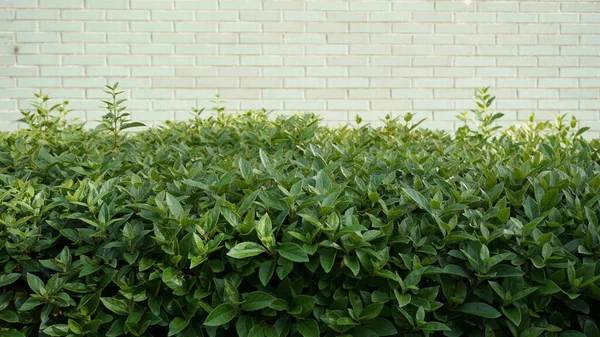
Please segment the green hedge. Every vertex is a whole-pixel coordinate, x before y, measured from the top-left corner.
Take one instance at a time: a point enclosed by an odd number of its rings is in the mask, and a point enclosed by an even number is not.
[[[240,336],[244,337],[393,336],[520,336],[597,337],[600,287],[598,219],[600,188],[599,142],[582,140],[575,121],[531,122],[502,131],[493,126],[502,115],[488,111],[493,99],[484,88],[477,92],[477,108],[463,117],[468,124],[452,135],[419,128],[409,113],[404,119],[386,118],[384,127],[354,126],[327,128],[312,114],[270,119],[265,112],[249,112],[234,117],[216,107],[216,116],[204,118],[200,109],[189,122],[172,123],[131,134],[120,130],[141,125],[129,120],[116,86],[108,88],[107,113],[99,127],[90,132],[79,124],[66,124],[67,104],[51,105],[47,96],[40,95],[31,112],[23,111],[26,129],[0,136],[0,336]]]

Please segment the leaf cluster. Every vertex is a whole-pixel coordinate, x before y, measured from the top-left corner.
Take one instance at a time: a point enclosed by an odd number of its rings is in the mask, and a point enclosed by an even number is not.
[[[472,336],[561,337],[600,336],[596,308],[600,304],[599,227],[600,173],[599,142],[583,140],[575,124],[533,122],[498,133],[492,123],[470,127],[455,136],[418,127],[411,114],[402,119],[385,118],[383,126],[325,127],[314,114],[272,118],[263,111],[201,118],[198,110],[191,122],[174,122],[128,135],[127,146],[107,146],[106,138],[80,127],[44,131],[32,128],[0,135],[0,247],[0,336],[202,336],[279,337]],[[106,126],[121,130],[131,122],[120,112],[117,87],[112,87]],[[487,110],[491,99],[482,92]]]

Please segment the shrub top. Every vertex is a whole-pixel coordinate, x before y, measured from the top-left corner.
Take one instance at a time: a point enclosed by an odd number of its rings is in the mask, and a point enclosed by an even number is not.
[[[27,130],[0,134],[0,294],[0,336],[240,336],[244,337],[393,336],[600,336],[592,308],[600,306],[598,214],[600,182],[597,141],[582,140],[576,126],[559,118],[555,123],[530,123],[504,131],[495,130],[493,121],[501,116],[487,111],[492,98],[480,91],[477,123],[460,128],[455,135],[421,129],[409,114],[405,119],[387,118],[383,127],[323,127],[313,114],[271,119],[262,111],[233,116],[224,114],[127,134],[119,132],[129,121],[115,98],[101,128],[89,132],[79,125],[67,125],[49,117],[31,121]]]

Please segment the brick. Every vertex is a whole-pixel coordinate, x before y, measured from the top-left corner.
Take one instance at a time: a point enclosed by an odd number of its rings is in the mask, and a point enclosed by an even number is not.
[[[195,38],[197,43],[208,43],[225,44],[238,43],[238,34],[228,33],[197,33]]]
[[[476,35],[454,35],[454,43],[461,45],[467,45],[471,44],[476,45],[494,45],[496,40],[494,35],[482,35],[478,34]]]
[[[595,66],[593,67],[600,65],[600,56],[590,57],[585,56],[583,57],[579,57],[579,65],[584,67],[588,67]]]
[[[454,60],[450,57],[446,56],[414,56],[413,59],[413,66],[451,66],[453,61]]]
[[[327,41],[327,36],[324,34],[285,34],[283,39],[286,44],[325,44]]]
[[[326,1],[326,2],[319,0],[308,0],[310,1],[306,1],[306,9],[309,10],[344,10],[348,9],[348,2],[346,1]]]
[[[127,21],[146,21],[150,19],[150,11],[132,10],[128,11],[112,10],[106,12],[106,20]]]
[[[545,109],[552,110],[578,109],[578,105],[579,105],[577,100],[567,100],[563,99],[559,100],[549,100],[545,99],[543,100],[539,100],[538,109],[547,110]],[[585,109],[587,107],[581,107],[581,109]]]
[[[410,12],[417,11],[434,11],[434,2],[418,1],[392,1],[392,7],[394,11],[406,11]]]
[[[218,69],[211,67],[201,67],[196,66],[192,67],[175,67],[175,75],[181,77],[212,77],[210,76],[217,77],[218,75]],[[172,71],[173,68],[169,67],[168,68],[160,67],[152,67],[158,70],[165,69],[165,76],[173,76],[172,73],[170,75],[166,75],[168,71]]]
[[[430,33],[434,33],[434,25],[432,24],[405,23],[404,23],[394,23],[392,27],[392,33],[408,33],[419,34],[426,33],[424,34]]]
[[[458,78],[456,79],[455,80],[455,87],[458,88],[477,88],[490,86],[494,86],[494,79],[486,78],[478,78],[462,79]]]
[[[37,7],[37,0],[4,0],[2,6],[2,8],[33,8]]]
[[[599,98],[600,96],[600,90],[596,89],[558,89],[560,98]]]
[[[434,68],[430,67],[394,67],[390,70],[392,71],[391,75],[394,77],[434,77]],[[382,74],[381,76],[375,75],[371,75],[381,77],[389,76],[389,72],[388,74]],[[365,69],[365,75],[368,74],[368,69]],[[456,69],[454,68],[439,68],[442,69]],[[384,69],[388,69],[390,68],[381,68]],[[352,68],[351,71],[352,74]]]
[[[25,9],[15,11],[17,21],[18,20],[56,20],[60,17],[59,11],[54,10],[38,9],[33,10]],[[5,17],[2,19],[12,19],[12,17]],[[4,11],[3,14],[9,13],[8,11]]]
[[[539,23],[575,23],[579,22],[579,14],[573,13],[540,13],[539,16]]]
[[[244,88],[281,88],[283,85],[283,78],[270,78],[266,77],[260,78],[256,77],[254,78],[241,78],[240,86]]]
[[[311,77],[344,77],[349,75],[347,67],[306,67],[306,76]]]
[[[496,80],[498,88],[534,88],[537,86],[537,82],[535,78],[501,78]]]
[[[281,21],[281,12],[275,11],[245,11],[240,13],[240,17],[241,21],[257,21],[261,22],[272,21]]]
[[[306,48],[306,55],[344,55],[348,54],[348,47],[343,45],[307,45]],[[269,53],[264,49],[263,47],[264,53]],[[292,53],[295,54],[300,54],[298,53]]]
[[[563,34],[597,34],[598,32],[598,25],[596,24],[561,24],[560,27],[560,33]]]
[[[152,87],[157,88],[185,88],[194,87],[195,79],[187,77],[161,77],[152,80]]]
[[[363,45],[351,45],[349,54],[352,55],[388,55],[392,54],[392,46]]]
[[[341,99],[346,97],[346,89],[335,89],[327,88],[325,89],[307,89],[303,92],[305,92],[306,99]]]
[[[579,37],[572,35],[557,35],[559,36],[551,35],[542,35],[538,37],[539,43],[543,45],[575,45],[579,44]],[[583,41],[583,36],[582,39],[582,44],[586,44]]]
[[[449,107],[453,107],[454,103],[453,104],[453,100],[447,100],[438,99],[434,100],[417,100],[413,101],[413,106],[412,108],[416,110],[439,110],[448,109]]]
[[[273,32],[290,33],[294,33],[298,32],[300,33],[304,32],[305,24],[298,22],[284,22],[272,23],[268,22],[262,24],[263,32],[268,33]],[[321,24],[321,26],[318,24],[311,24],[307,28],[307,32],[321,32],[325,30],[324,27],[332,26],[332,28],[340,28],[332,24]],[[343,28],[342,32],[346,32],[346,26],[342,24]]]
[[[371,12],[369,16],[370,21],[377,22],[410,22],[410,13],[387,12]]]
[[[575,68],[560,68],[560,77],[572,77],[576,78],[589,77],[599,77],[600,75],[600,68],[592,68],[579,67]]]
[[[125,9],[129,8],[129,1],[119,0],[85,0],[85,6],[86,8],[95,9]]]
[[[151,33],[107,33],[106,35],[108,43],[149,43],[151,40]]]
[[[433,98],[433,89],[391,89],[391,97],[397,99],[408,99],[429,98]]]
[[[70,88],[68,87],[79,88],[98,88],[102,87],[106,84],[106,80],[103,78],[91,78],[87,77],[85,78],[64,78],[62,83],[63,87]]]
[[[560,24],[519,24],[518,29],[519,33],[526,34],[560,34]]]
[[[103,56],[86,55],[85,57],[81,57],[81,55],[77,56],[61,56],[63,66],[64,65],[105,65],[105,57]]]
[[[564,78],[542,78],[538,79],[538,84],[539,88],[574,88],[578,87],[578,83],[579,83],[578,79]]]
[[[125,77],[129,77],[130,71],[128,67],[118,67],[110,66],[112,67],[98,66],[91,66],[86,68],[86,76],[106,76]]]
[[[259,45],[245,44],[247,45],[239,44],[234,45],[220,45],[218,49],[220,54],[229,55],[257,55],[261,53],[261,46]],[[295,46],[301,48],[303,46]],[[293,47],[292,45],[288,47]]]
[[[296,89],[261,89],[263,99],[302,99],[304,95],[304,91]]]
[[[433,97],[438,98],[446,98],[457,99],[462,98],[469,99],[471,100],[473,96],[473,91],[470,89],[459,89],[445,88],[442,88],[438,89],[433,89]],[[445,109],[446,107],[442,108]],[[472,105],[472,100],[471,103]]]
[[[405,46],[394,46],[392,51],[394,55],[433,55],[433,46],[429,45],[425,45],[421,46],[417,45],[409,45]]]
[[[64,9],[76,9],[83,8],[83,4],[84,4],[82,0],[38,0],[40,1],[39,5],[41,8]]]
[[[475,46],[468,46],[455,45],[451,46],[435,46],[434,49],[434,54],[437,55],[474,55],[476,54],[476,50]]]
[[[441,1],[435,2],[435,11],[465,12],[472,11],[476,11],[476,7],[475,4],[466,4],[465,2],[457,1]],[[484,12],[479,14],[485,14]],[[455,13],[458,14],[460,13]]]
[[[600,35],[582,35],[581,37],[580,35],[581,43],[581,44],[586,45],[600,45]],[[575,36],[563,36],[563,38],[569,38],[569,42],[577,41]],[[568,43],[571,44],[578,44],[576,43]]]
[[[123,66],[129,65],[134,66],[146,65],[150,65],[150,60],[151,60],[149,56],[141,55],[121,55],[117,56],[107,56],[108,65]]]
[[[561,5],[561,11],[564,12],[581,12],[585,13],[586,12],[590,13],[599,12],[600,10],[600,4],[596,2],[584,2],[580,3],[572,2],[563,2]]]
[[[474,34],[476,31],[476,24],[456,23],[450,24],[435,24],[435,29],[436,33],[445,34]]]
[[[407,66],[411,64],[411,59],[410,57],[402,56],[374,56],[370,58],[371,62],[371,65],[378,66]]]
[[[598,13],[582,13],[581,16],[581,23],[590,23],[595,24],[597,25],[600,21],[600,14]]]
[[[151,12],[151,16],[153,21],[194,21],[194,13],[189,11],[184,11],[162,10],[156,10]],[[140,13],[146,13],[145,11]],[[134,11],[128,11],[131,12],[136,12]]]
[[[43,54],[76,54],[84,52],[84,46],[79,44],[42,44],[40,47],[40,52]]]
[[[32,21],[2,21],[4,22],[0,22],[0,30],[3,31],[28,32],[32,32],[36,31],[36,22]]]
[[[328,22],[361,22],[368,21],[369,17],[373,17],[369,13],[356,11],[328,11],[326,17]]]
[[[348,89],[348,97],[351,99],[389,99],[391,96],[391,91],[388,89]]]
[[[546,67],[542,68],[536,67],[526,67],[524,68],[519,68],[518,71],[518,76],[521,77],[557,77],[559,76],[559,72],[558,68],[552,68]]]
[[[195,43],[195,35],[192,33],[152,33],[151,38],[153,43]]]
[[[217,32],[218,26],[216,23],[191,22],[190,22],[176,22],[174,27],[176,32]]]
[[[154,44],[131,44],[131,53],[134,54],[172,54],[174,50],[173,45],[165,44],[158,44],[152,43]]]
[[[518,51],[518,47],[510,45],[494,46],[488,45],[490,46],[477,46],[477,55],[487,56],[492,55],[492,56],[509,55],[517,55]]]
[[[59,35],[58,33],[26,32],[16,32],[16,41],[19,42],[45,43],[58,42],[60,41]]]
[[[465,66],[469,67],[478,66],[494,66],[495,64],[495,58],[491,57],[477,56],[461,56],[455,58],[455,66]]]
[[[18,55],[16,58],[16,65],[58,65],[60,60],[59,61],[59,56],[51,55]]]
[[[326,13],[321,11],[287,11],[283,13],[283,21],[300,22],[304,21],[307,22],[311,22],[326,21]]]
[[[268,67],[262,69],[262,75],[265,77],[301,77],[305,76],[305,71],[303,67]],[[307,72],[307,77],[312,77],[312,74]]]
[[[514,24],[497,24],[491,23],[493,24],[484,23],[486,24],[477,24],[477,33],[488,34],[517,34],[519,26]]]
[[[134,9],[172,9],[173,3],[173,1],[169,1],[165,0],[162,1],[158,0],[131,0],[131,8]]]
[[[85,22],[85,32],[124,32],[128,31],[128,26],[126,22],[112,22],[108,24],[104,22]]]
[[[600,55],[600,46],[560,46],[560,55],[571,56],[595,56]]]
[[[524,12],[558,12],[560,9],[560,4],[558,3],[541,2],[537,3],[533,2],[523,2],[519,4],[519,11]]]
[[[186,45],[175,45],[175,54],[179,54],[208,55],[213,55],[217,54],[218,45],[197,45],[193,44],[189,45],[185,44]],[[171,45],[165,45],[165,53],[167,50],[167,46],[169,47],[168,50],[173,50]]]
[[[582,79],[580,79],[579,83],[581,88],[596,88],[600,87],[600,79],[584,78]]]
[[[390,11],[391,7],[390,3],[386,1],[358,1],[356,2],[350,2],[349,7],[350,10],[361,11]]]
[[[516,35],[512,36],[508,35],[501,35],[497,36],[497,43],[500,45],[527,45],[536,44],[537,42],[537,36],[533,35]]]
[[[175,3],[175,8],[179,10],[216,10],[218,5],[218,0],[205,0],[201,1],[193,0],[177,0]]]
[[[282,44],[282,34],[274,34],[254,33],[243,34],[239,34],[239,43],[244,44]]]
[[[444,35],[438,34],[436,35],[419,35],[418,38],[413,39],[413,44],[418,45],[442,45],[453,44],[454,40],[452,35]]]
[[[518,92],[519,98],[532,99],[559,99],[559,90],[555,89],[519,89]]]
[[[452,13],[444,13],[440,12],[436,13],[425,13],[413,12],[412,14],[412,18],[413,22],[452,22]]]
[[[369,86],[369,79],[365,78],[350,78],[344,77],[346,78],[327,78],[327,87],[332,88],[364,88]]]
[[[326,80],[322,78],[310,78],[300,78],[284,79],[284,87],[287,88],[324,88],[326,85]]]
[[[517,70],[516,68],[512,68],[490,67],[488,68],[484,67],[480,67],[482,68],[477,68],[476,72],[476,76],[479,77],[488,77],[492,78],[493,77],[497,78],[504,77],[516,77],[517,75]]]
[[[349,28],[351,33],[390,33],[392,28],[390,24],[386,23],[374,22],[368,23],[350,23]]]
[[[283,65],[283,60],[281,56],[270,56],[266,55],[254,56],[247,56],[245,55],[240,57],[242,67],[243,66],[262,66],[279,65]]]
[[[452,87],[453,85],[453,79],[449,78],[417,78],[412,80],[412,86],[415,88],[437,88]]]
[[[578,58],[576,57],[540,57],[538,58],[539,66],[556,66],[560,67],[567,66],[578,66]]]
[[[410,35],[398,34],[373,34],[369,37],[372,44],[410,44],[412,39]],[[367,44],[364,42],[361,39],[363,35],[350,35],[349,38],[356,43],[362,43]],[[328,37],[328,42],[332,43],[332,37],[330,34]],[[342,42],[345,43],[351,43],[350,42]]]
[[[22,77],[17,79],[17,83],[18,87],[32,88],[52,88],[61,87],[61,78],[41,78],[37,77],[29,78]],[[12,79],[10,79],[10,86],[4,85],[0,80],[0,87],[12,87]]]
[[[130,22],[131,31],[136,32],[170,32],[174,31],[174,27],[172,22]]]
[[[257,32],[261,32],[261,23],[239,22],[234,23],[219,23],[219,32],[232,33],[238,33]]]
[[[455,14],[455,21],[458,23],[495,23],[495,13],[462,13],[460,12]]]
[[[268,10],[300,10],[304,9],[304,1],[298,0],[287,0],[283,1],[277,0],[267,0],[263,2],[263,9]]]
[[[438,77],[457,77],[461,78],[468,77],[475,77],[475,68],[459,67],[438,67],[433,69],[433,76]]]
[[[135,99],[168,99],[173,98],[173,91],[168,89],[147,89],[145,90],[133,90],[131,93],[131,97]]]
[[[327,100],[327,109],[336,110],[365,110],[369,109],[369,101],[365,100]]]
[[[152,56],[152,65],[165,66],[187,66],[194,65],[196,59],[192,56],[179,56],[181,55],[174,56],[170,55],[168,56]]]
[[[306,101],[302,100],[294,101],[286,100],[284,103],[284,109],[291,110],[305,111],[324,110],[326,109],[326,101]]]
[[[544,46],[539,45],[535,46],[519,46],[519,49],[518,54],[521,55],[544,56],[553,55],[558,55],[559,53],[559,47],[555,46]]]

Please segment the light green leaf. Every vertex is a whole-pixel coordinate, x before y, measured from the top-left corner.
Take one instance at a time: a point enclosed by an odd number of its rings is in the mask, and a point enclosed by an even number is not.
[[[289,241],[288,243],[284,243],[279,245],[277,252],[283,257],[291,261],[301,263],[305,262],[309,262],[308,256],[304,250],[298,245]]]
[[[232,320],[236,315],[236,309],[232,304],[228,303],[223,303],[212,310],[206,319],[204,323],[205,326],[220,326],[225,324]]]
[[[501,316],[500,312],[499,312],[488,304],[481,302],[471,302],[469,303],[465,303],[460,306],[456,309],[457,311],[469,314],[486,318],[497,318]]]
[[[236,259],[241,259],[256,256],[261,254],[265,252],[266,250],[264,247],[253,242],[242,242],[233,247],[227,254],[229,256]]]
[[[306,319],[308,320],[304,320],[297,322],[296,327],[299,333],[304,337],[318,337],[320,336],[320,332],[319,327],[316,321],[312,319]]]

